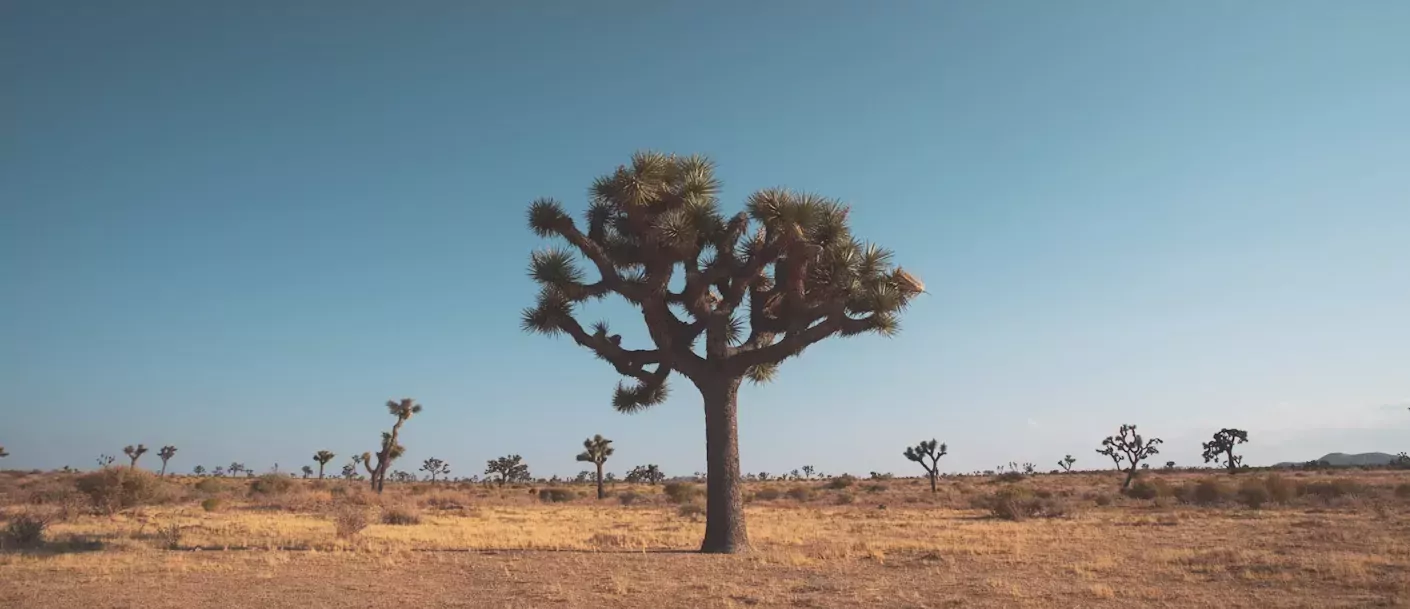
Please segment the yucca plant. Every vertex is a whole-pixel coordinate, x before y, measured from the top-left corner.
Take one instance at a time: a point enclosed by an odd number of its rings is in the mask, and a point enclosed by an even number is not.
[[[388,413],[397,418],[390,432],[383,432],[381,447],[375,455],[377,459],[377,466],[371,469],[369,460],[364,455],[364,465],[369,467],[372,488],[379,493],[383,491],[384,482],[392,461],[399,457],[405,450],[403,446],[398,443],[398,437],[401,426],[412,416],[422,411],[422,406],[410,398],[405,398],[398,401],[394,400],[386,402]]]
[[[122,451],[130,458],[130,467],[134,469],[139,458],[149,450],[144,444],[140,444],[135,447],[131,445],[125,446]]]
[[[162,466],[160,472],[159,477],[164,477],[168,462],[176,454],[177,450],[176,446],[167,445],[159,450],[158,455],[162,462]]]
[[[636,413],[666,400],[671,373],[683,374],[701,393],[705,411],[708,490],[704,552],[742,552],[750,548],[743,513],[737,425],[737,395],[744,378],[760,384],[775,379],[781,362],[828,337],[876,333],[891,337],[898,331],[899,314],[913,297],[925,290],[919,280],[892,264],[890,251],[854,239],[848,224],[849,208],[832,199],[780,189],[760,190],[749,197],[743,212],[725,217],[718,200],[720,187],[711,161],[699,156],[680,157],[641,151],[626,165],[594,182],[583,230],[556,200],[540,199],[528,207],[528,223],[537,236],[562,238],[572,249],[553,247],[532,254],[528,274],[541,285],[536,304],[522,312],[523,329],[551,336],[566,335],[612,365],[627,381],[619,383],[611,403],[619,412]],[[616,294],[640,310],[654,347],[629,350],[603,321],[584,328],[574,316],[581,303]],[[580,256],[597,272],[591,280],[577,264]]]
[[[929,441],[921,441],[916,447],[907,447],[903,454],[908,460],[919,463],[927,473],[932,494],[937,492],[937,482],[939,473],[938,460],[948,454],[947,445],[933,439]]]
[[[576,460],[580,462],[592,462],[596,468],[596,479],[597,495],[599,500],[605,498],[603,471],[603,467],[606,461],[615,451],[611,446],[612,440],[605,438],[599,434],[583,441],[584,451],[577,456]]]
[[[313,455],[313,460],[318,463],[318,479],[324,479],[324,469],[327,463],[336,457],[336,455],[330,451],[324,450],[320,450]]]

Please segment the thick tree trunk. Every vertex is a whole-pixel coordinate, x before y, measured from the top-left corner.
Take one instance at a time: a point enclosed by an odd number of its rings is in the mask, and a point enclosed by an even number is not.
[[[605,495],[603,483],[603,463],[599,462],[596,465],[596,477],[597,497],[600,501],[605,498]]]
[[[741,379],[712,379],[697,384],[702,393],[706,420],[707,450],[707,503],[706,530],[701,553],[742,553],[750,550],[743,511],[741,471],[738,447],[737,418],[737,394]]]
[[[929,476],[930,488],[932,493],[937,493],[937,471],[929,472]]]
[[[1127,471],[1127,475],[1124,481],[1122,486],[1122,490],[1126,490],[1129,486],[1136,473],[1137,469],[1137,464],[1133,462],[1131,468]]]
[[[1234,456],[1231,448],[1226,454],[1229,472],[1231,476],[1237,474],[1237,466],[1235,465]]]
[[[159,477],[164,477],[165,475],[165,471],[167,467],[167,463],[164,459],[160,472]]]
[[[319,472],[318,477],[321,481],[324,477],[324,463],[320,462]]]

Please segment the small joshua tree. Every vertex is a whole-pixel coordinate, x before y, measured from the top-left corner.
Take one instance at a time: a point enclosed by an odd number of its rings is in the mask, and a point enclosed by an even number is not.
[[[1157,446],[1164,442],[1158,438],[1143,439],[1137,432],[1136,426],[1123,424],[1119,429],[1119,433],[1103,440],[1102,444],[1103,448],[1096,450],[1097,453],[1109,456],[1117,465],[1118,469],[1124,469],[1127,475],[1121,488],[1124,490],[1128,488],[1138,469],[1140,462],[1151,456],[1159,453]]]
[[[427,472],[433,484],[439,475],[443,474],[448,475],[451,467],[442,460],[437,458],[427,458],[423,463],[421,470]]]
[[[932,493],[937,492],[937,482],[939,473],[938,462],[940,458],[947,455],[947,446],[933,439],[928,441],[922,441],[916,446],[907,448],[903,453],[906,458],[920,464],[925,470],[928,476]]]
[[[198,477],[203,476],[206,472],[205,468],[201,465],[196,465],[192,471],[193,475],[198,476]]]
[[[665,475],[656,464],[648,464],[636,467],[628,473],[624,479],[628,483],[638,484],[643,483],[653,485],[658,484],[665,479]]]
[[[1204,450],[1202,455],[1205,462],[1217,461],[1222,457],[1230,474],[1236,474],[1242,462],[1242,457],[1234,455],[1233,451],[1236,445],[1248,442],[1248,435],[1246,431],[1232,428],[1224,428],[1214,434],[1212,440],[1201,444]]]
[[[812,479],[816,471],[813,465],[805,465],[801,468],[804,479],[808,480]]]
[[[1062,468],[1064,472],[1071,472],[1071,467],[1075,464],[1076,460],[1072,455],[1068,454],[1063,459],[1059,460],[1058,465]]]
[[[672,373],[686,377],[699,390],[706,414],[707,516],[702,552],[727,553],[748,551],[738,448],[737,399],[741,381],[768,382],[776,377],[780,364],[826,338],[872,333],[888,336],[898,333],[900,312],[925,288],[916,278],[892,264],[889,251],[860,241],[851,234],[848,208],[839,202],[777,188],[750,195],[743,212],[727,217],[720,208],[713,162],[698,156],[680,157],[642,151],[630,163],[594,182],[584,231],[556,200],[540,199],[528,208],[528,222],[536,235],[563,239],[573,249],[544,249],[531,255],[529,274],[541,287],[536,304],[522,312],[523,329],[551,336],[566,335],[613,366],[628,381],[618,385],[612,403],[617,411],[631,414],[665,402]],[[618,295],[641,311],[653,349],[627,349],[603,321],[584,329],[574,315],[583,302]],[[591,264],[598,278],[594,281],[578,266],[579,256]]]
[[[337,456],[333,453],[326,450],[321,450],[313,455],[313,460],[318,463],[318,479],[324,479],[324,466]]]
[[[1169,470],[1173,470],[1176,466],[1176,462],[1172,460],[1173,461],[1167,461],[1165,465],[1165,469]]]
[[[130,445],[124,447],[123,451],[130,459],[130,466],[134,469],[139,458],[149,450],[142,443],[134,447]]]
[[[225,472],[224,468],[220,466],[216,466],[211,472],[213,477],[225,477]]]
[[[308,465],[303,465],[301,469],[304,479],[307,479],[313,475],[314,471],[312,467]]]
[[[583,442],[584,451],[576,456],[576,460],[580,462],[589,462],[594,464],[596,469],[596,480],[597,494],[599,501],[605,497],[603,472],[603,467],[606,461],[615,451],[611,446],[612,440],[605,438],[599,433]]]
[[[343,466],[341,473],[342,477],[347,481],[350,481],[357,476],[357,462],[355,461]]]
[[[159,477],[164,477],[168,462],[176,453],[178,449],[174,446],[168,445],[160,449],[158,455],[162,462],[162,466],[160,472]]]
[[[240,474],[248,471],[244,464],[237,462],[232,462],[226,469],[229,476],[234,477],[238,476]]]
[[[1,447],[0,445],[0,458],[7,457],[9,456],[9,454],[2,445]]]
[[[371,483],[374,490],[381,494],[383,489],[384,479],[390,469],[391,462],[404,452],[404,447],[398,443],[399,431],[404,422],[414,415],[422,411],[422,406],[410,398],[405,398],[398,401],[388,401],[386,405],[388,412],[397,419],[390,432],[384,432],[381,448],[376,455],[377,459],[377,466],[370,473],[372,479]]]
[[[487,461],[486,476],[497,476],[496,482],[501,488],[508,483],[525,482],[529,481],[531,477],[528,466],[522,462],[522,456],[515,454]]]
[[[115,461],[115,457],[106,454],[102,454],[96,458],[96,461],[99,466],[104,469],[108,468]]]

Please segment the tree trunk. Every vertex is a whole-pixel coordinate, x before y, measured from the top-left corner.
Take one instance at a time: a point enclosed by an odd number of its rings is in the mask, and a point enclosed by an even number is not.
[[[701,553],[742,553],[750,550],[743,511],[742,490],[737,427],[737,394],[741,379],[707,379],[696,385],[702,392],[706,420],[707,450],[707,501],[706,530]]]
[[[937,477],[938,470],[932,470],[929,474],[930,489],[932,493],[937,493]]]
[[[603,483],[603,462],[596,462],[596,475],[597,497],[600,500],[604,499],[605,495]]]
[[[1124,481],[1122,486],[1122,490],[1126,490],[1129,486],[1136,473],[1137,469],[1137,464],[1133,462],[1131,468],[1127,471],[1127,475]]]
[[[318,477],[321,481],[324,477],[324,467],[325,463],[324,462],[320,462],[319,472]]]
[[[162,466],[160,472],[159,477],[164,477],[165,475],[165,471],[167,467],[167,461],[163,459]]]
[[[1231,448],[1227,453],[1228,465],[1230,475],[1234,475],[1237,474],[1237,468],[1235,464],[1234,456]]]

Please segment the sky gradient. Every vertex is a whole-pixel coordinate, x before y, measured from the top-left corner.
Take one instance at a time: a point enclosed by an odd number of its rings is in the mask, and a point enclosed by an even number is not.
[[[1123,422],[1166,440],[1159,460],[1198,463],[1199,443],[1222,426],[1248,429],[1247,463],[1311,459],[1324,453],[1410,450],[1410,3],[1273,1],[1164,3],[928,2],[615,3],[325,2],[232,4],[177,2],[76,3],[0,1],[0,438],[9,468],[93,467],[95,457],[134,443],[179,446],[173,470],[241,461],[257,470],[298,468],[319,448],[347,456],[376,448],[388,398],[415,397],[426,409],[403,428],[407,471],[431,455],[450,461],[455,476],[481,473],[486,459],[519,452],[538,476],[575,474],[581,440],[598,432],[617,441],[610,471],[656,462],[671,476],[704,469],[703,416],[695,390],[678,377],[668,403],[629,417],[609,408],[615,372],[569,341],[520,333],[517,316],[536,291],[524,273],[529,252],[544,245],[524,225],[527,203],[548,195],[581,212],[589,183],[643,149],[710,155],[718,164],[727,212],[758,188],[788,186],[848,201],[857,235],[889,247],[931,290],[906,313],[900,337],[834,339],[785,364],[777,381],[741,392],[741,457],[745,471],[920,472],[900,452],[931,436],[950,444],[945,471],[974,471],[1017,460],[1051,468],[1067,452],[1084,468],[1108,465],[1093,449]],[[631,342],[645,337],[627,307],[602,309]]]

